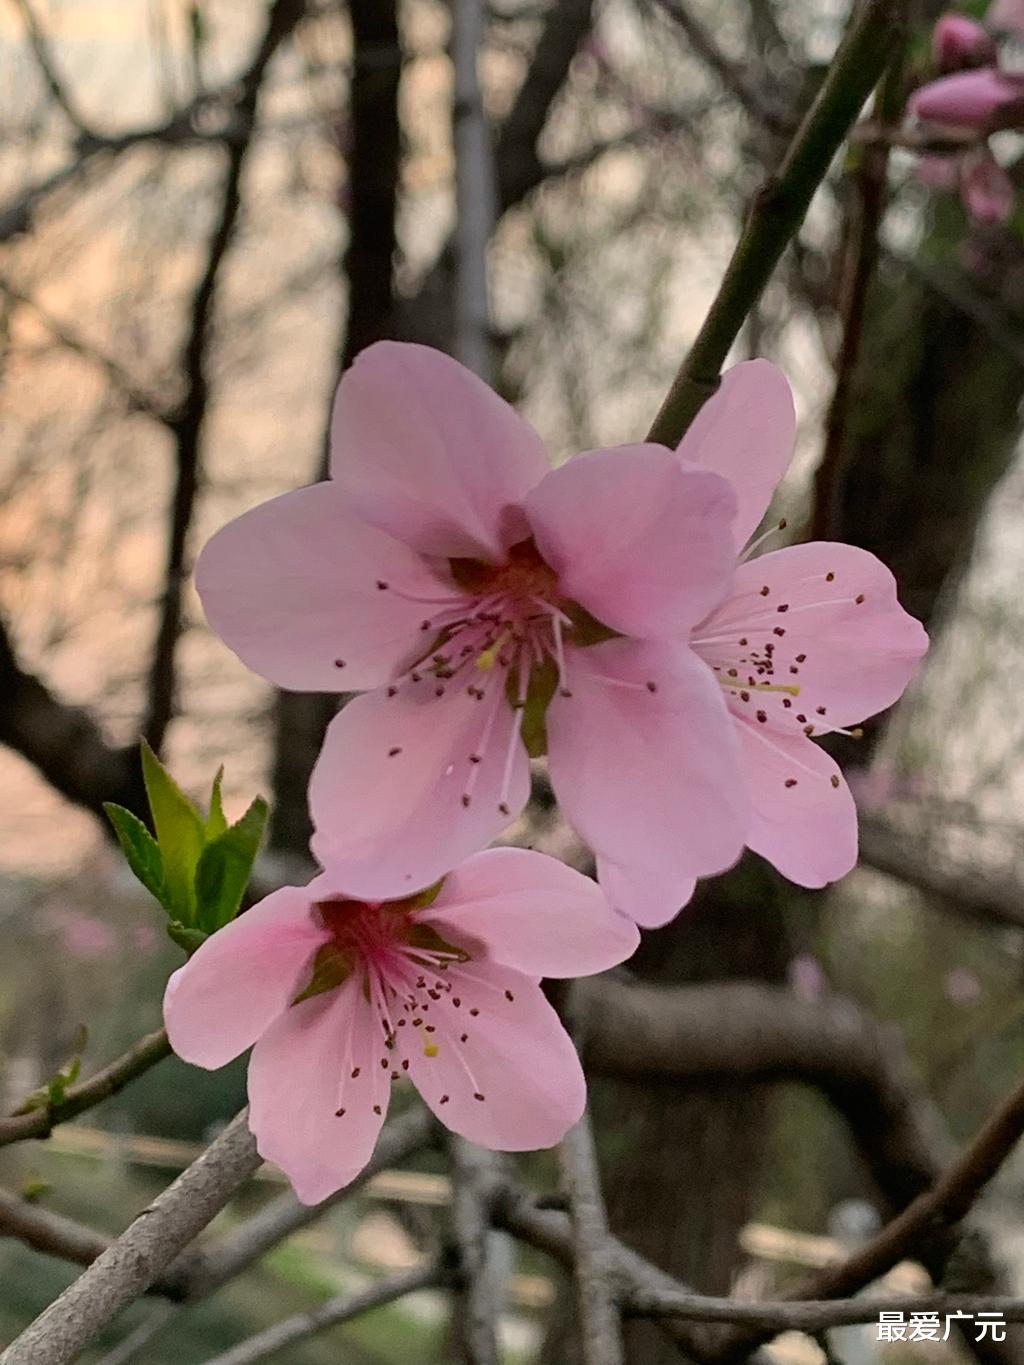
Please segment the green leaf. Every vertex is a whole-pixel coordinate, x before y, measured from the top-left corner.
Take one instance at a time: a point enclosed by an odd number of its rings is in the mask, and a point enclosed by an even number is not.
[[[194,891],[197,926],[209,933],[214,932],[235,918],[240,907],[265,828],[269,810],[267,803],[258,796],[239,821],[227,829],[204,849],[196,867]]]
[[[318,950],[314,961],[313,970],[309,983],[291,1003],[297,1004],[338,987],[346,980],[352,969],[351,959],[335,944],[326,944]]]
[[[228,828],[228,823],[223,809],[221,788],[224,774],[223,764],[218,771],[214,780],[211,794],[209,814],[205,826],[205,835],[207,844],[220,837]]]
[[[189,926],[195,923],[194,879],[196,867],[205,845],[205,823],[196,806],[181,790],[144,739],[141,745],[143,774],[163,863],[164,885],[163,905],[184,925]]]
[[[119,842],[131,870],[144,887],[162,904],[164,900],[164,886],[163,863],[160,849],[149,830],[136,816],[126,809],[108,801],[103,807],[113,826]]]
[[[208,935],[200,929],[186,926],[177,921],[171,921],[167,927],[167,932],[172,941],[180,947],[190,956],[206,941]]]

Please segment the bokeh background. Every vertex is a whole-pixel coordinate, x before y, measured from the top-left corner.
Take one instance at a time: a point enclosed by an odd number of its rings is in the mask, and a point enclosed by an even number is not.
[[[270,495],[317,478],[337,372],[363,346],[384,335],[451,345],[454,193],[449,9],[441,0],[312,0],[268,7],[254,0],[1,0],[0,22],[0,1098],[8,1110],[79,1050],[91,1068],[158,1023],[162,984],[181,956],[113,850],[98,809],[107,798],[140,807],[137,737],[144,732],[187,788],[199,792],[223,763],[229,813],[262,791],[275,807],[265,875],[302,865],[308,831],[303,786],[334,699],[277,696],[207,632],[189,574],[198,547],[223,521]],[[1024,743],[1024,474],[1018,461],[1024,376],[1024,215],[987,222],[900,130],[897,110],[870,111],[745,330],[736,356],[767,355],[785,368],[798,396],[800,448],[778,502],[793,537],[809,526],[874,550],[896,570],[904,605],[927,621],[936,641],[924,672],[896,712],[842,749],[862,811],[862,867],[825,894],[790,888],[754,858],[709,886],[674,927],[647,937],[635,973],[690,994],[712,1029],[747,1028],[783,1058],[752,1077],[683,1055],[673,1078],[593,1078],[613,1228],[630,1243],[701,1289],[764,1291],[849,1246],[909,1196],[1018,1078],[1024,1059],[1024,887],[1021,748]],[[499,216],[489,256],[499,386],[540,428],[555,455],[642,436],[712,296],[751,195],[775,165],[848,16],[846,4],[805,0],[492,0],[480,68],[495,139]],[[243,1071],[207,1076],[172,1061],[53,1140],[0,1152],[0,1180],[49,1206],[115,1232],[243,1101]],[[287,1311],[423,1254],[448,1198],[442,1169],[428,1160],[375,1186],[145,1347],[144,1360],[197,1362]],[[288,1353],[296,1364],[451,1359],[442,1299],[423,1295]],[[566,1361],[564,1286],[542,1257],[517,1263],[504,1326],[509,1361]],[[998,1261],[1009,1286],[1024,1286],[1024,1162],[1011,1160],[979,1209],[959,1274]],[[0,1239],[0,1343],[10,1338],[72,1274],[69,1268]],[[882,1348],[858,1330],[833,1343],[845,1360],[967,1357],[958,1345]],[[942,7],[920,1],[899,74],[905,90],[929,74],[929,28]],[[631,1363],[675,1359],[651,1328],[634,1327]],[[99,1361],[155,1308],[139,1304],[87,1359]],[[1022,180],[1018,133],[991,142],[1011,180]],[[850,363],[850,288],[859,264],[864,317]],[[825,1359],[811,1342],[776,1345],[780,1360]],[[272,1172],[246,1195],[249,1207],[275,1188]],[[1002,60],[1021,64],[1024,50],[1008,35]],[[529,1169],[542,1187],[553,1173],[541,1157]]]

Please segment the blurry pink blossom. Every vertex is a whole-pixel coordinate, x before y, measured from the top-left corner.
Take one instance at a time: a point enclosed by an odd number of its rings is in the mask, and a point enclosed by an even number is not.
[[[960,181],[963,203],[969,215],[978,222],[997,225],[1005,223],[1014,211],[1014,189],[1012,181],[987,148],[979,148],[963,155],[961,160]]]
[[[248,1072],[249,1121],[261,1155],[283,1168],[304,1203],[317,1203],[352,1180],[371,1157],[395,1081],[410,1079],[442,1124],[472,1141],[496,1150],[531,1150],[555,1145],[583,1112],[586,1084],[573,1044],[539,985],[539,978],[583,976],[618,964],[633,952],[639,937],[634,925],[610,909],[595,882],[539,853],[507,848],[476,854],[446,877],[437,892],[385,903],[351,899],[331,868],[305,887],[280,889],[207,940],[168,983],[164,1009],[171,1044],[184,1060],[217,1069],[255,1043]]]
[[[90,960],[113,956],[118,950],[118,938],[113,928],[103,921],[73,910],[55,915],[66,951],[72,956],[84,960]]]
[[[981,985],[975,973],[965,967],[957,967],[947,973],[944,984],[946,997],[953,1003],[960,1006],[967,1006],[975,1003],[981,995]]]
[[[790,960],[787,969],[787,975],[791,991],[800,998],[809,1002],[814,1002],[820,999],[827,987],[827,981],[820,962],[816,957],[810,954],[799,954]]]
[[[310,787],[315,856],[345,869],[350,894],[387,898],[424,885],[495,836],[521,811],[529,792],[529,756],[547,752],[551,779],[563,811],[596,854],[599,876],[614,905],[647,926],[668,921],[691,894],[695,877],[724,871],[740,854],[749,813],[737,740],[717,678],[690,647],[689,632],[727,593],[734,559],[730,526],[737,502],[727,480],[650,443],[591,451],[552,469],[534,428],[467,369],[428,346],[384,342],[364,350],[341,380],[332,421],[332,478],[255,508],[217,533],[201,554],[196,581],[210,624],[249,666],[286,689],[365,692],[332,720]]]
[[[799,544],[750,558],[760,539],[740,555],[732,592],[692,633],[692,646],[711,668],[723,690],[739,739],[744,779],[752,809],[745,842],[793,882],[818,888],[847,874],[857,859],[857,817],[853,798],[834,759],[814,740],[838,733],[893,704],[904,691],[928,646],[925,630],[899,605],[894,577],[878,559],[860,548],[828,541]],[[767,360],[753,360],[727,370],[717,393],[704,405],[678,449],[684,463],[717,471],[732,482],[739,503],[734,532],[738,550],[756,529],[791,459],[795,430],[794,404],[786,377]]]
[[[951,13],[940,17],[934,28],[932,38],[933,59],[938,70],[947,73],[966,68],[993,64],[997,59],[997,48],[994,40],[984,27],[966,16]]]

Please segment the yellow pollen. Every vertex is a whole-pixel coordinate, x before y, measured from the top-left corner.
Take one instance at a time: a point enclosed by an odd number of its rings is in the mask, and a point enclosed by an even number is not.
[[[735,679],[729,679],[719,678],[719,682],[729,690],[749,692],[778,693],[783,693],[795,698],[799,696],[802,690],[800,684],[777,684],[757,683],[751,684]]]
[[[439,1052],[439,1048],[437,1044],[433,1043],[426,1043],[424,1047],[424,1055],[429,1058],[432,1058],[437,1056]]]
[[[508,632],[504,632],[489,648],[482,651],[475,659],[475,667],[482,671],[489,671],[495,666],[499,652],[504,645],[508,637]]]

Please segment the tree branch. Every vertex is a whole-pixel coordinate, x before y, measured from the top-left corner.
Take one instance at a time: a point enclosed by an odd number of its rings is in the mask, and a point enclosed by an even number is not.
[[[165,1279],[175,1288],[176,1296],[193,1301],[204,1298],[249,1268],[275,1247],[349,1198],[380,1172],[403,1161],[429,1144],[434,1134],[433,1119],[424,1108],[418,1106],[388,1123],[382,1132],[370,1162],[350,1184],[315,1207],[302,1204],[290,1190],[276,1198],[219,1241],[188,1250],[169,1267]]]
[[[116,801],[141,816],[146,810],[145,792],[137,747],[120,749],[110,745],[87,709],[61,701],[41,680],[21,668],[4,623],[0,619],[0,742],[15,750],[34,765],[56,791],[100,817],[104,800]]]
[[[766,182],[755,197],[747,221],[708,314],[653,423],[648,439],[675,447],[702,406],[718,387],[721,368],[750,310],[759,299],[785,249],[801,224],[816,190],[826,176],[834,156],[887,63],[900,30],[903,5],[896,0],[867,0],[852,22],[834,58],[819,93],[798,130],[777,174]]]
[[[379,1281],[354,1294],[340,1295],[307,1312],[297,1314],[280,1322],[233,1348],[207,1361],[205,1365],[253,1365],[274,1353],[373,1309],[391,1303],[408,1294],[446,1283],[447,1271],[438,1261],[430,1263]]]
[[[623,1365],[624,1357],[621,1326],[615,1300],[608,1254],[608,1226],[589,1115],[585,1114],[559,1146],[559,1162],[563,1186],[568,1196],[575,1249],[573,1272],[576,1291],[577,1318],[580,1334],[582,1365]]]
[[[239,1115],[196,1161],[171,1184],[0,1356],[0,1365],[63,1365],[74,1360],[100,1329],[124,1307],[146,1291],[172,1259],[214,1218],[261,1163],[243,1113]]]
[[[71,1119],[118,1093],[130,1082],[143,1074],[170,1054],[171,1050],[165,1030],[161,1029],[146,1036],[120,1057],[88,1079],[68,1087],[63,1100],[20,1112],[0,1120],[0,1147],[29,1139],[47,1137],[54,1127]]]

